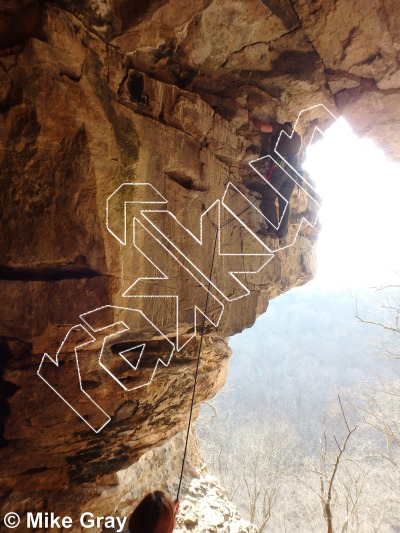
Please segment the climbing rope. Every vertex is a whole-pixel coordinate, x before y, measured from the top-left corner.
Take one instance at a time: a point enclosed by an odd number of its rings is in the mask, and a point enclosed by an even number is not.
[[[235,220],[239,218],[253,206],[258,199],[259,198],[255,198],[253,202],[248,206],[240,213],[223,224],[220,225],[220,228],[222,228],[228,225]],[[217,224],[214,223],[210,217],[208,211],[206,212],[207,216],[211,222],[211,223],[214,227],[218,228]]]
[[[205,323],[210,291],[212,274],[213,272],[214,262],[216,251],[217,239],[218,241],[219,228],[217,227],[214,246],[211,268],[210,272],[208,288],[204,311],[201,335],[196,368],[192,397],[186,439],[179,484],[177,492],[177,500],[179,497],[183,476],[184,469],[186,458],[190,431],[193,411],[195,394],[197,382],[200,359],[203,340],[205,328]]]
[[[179,498],[183,477],[184,468],[186,460],[188,444],[191,426],[194,403],[195,394],[197,383],[199,366],[202,346],[205,328],[205,323],[212,277],[218,236],[220,228],[224,227],[232,222],[236,219],[235,217],[221,225],[220,227],[212,221],[207,211],[207,214],[212,224],[216,229],[216,233],[211,267],[210,272],[208,288],[203,318],[202,328],[199,348],[193,390],[188,425],[186,436],[185,446],[180,477],[176,499]],[[239,217],[254,205],[257,199],[257,198],[248,206],[237,216]]]

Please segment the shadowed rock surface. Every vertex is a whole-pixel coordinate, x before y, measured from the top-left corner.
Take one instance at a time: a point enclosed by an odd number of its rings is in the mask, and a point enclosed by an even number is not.
[[[151,183],[169,203],[148,209],[167,209],[198,238],[200,217],[217,200],[221,200],[229,182],[258,207],[262,182],[247,164],[259,155],[260,135],[249,123],[248,111],[261,118],[294,121],[301,110],[319,103],[348,120],[356,132],[370,136],[395,159],[400,153],[399,3],[394,0],[377,2],[317,1],[268,1],[228,2],[221,0],[130,2],[126,0],[73,2],[62,0],[43,2],[13,1],[0,3],[0,189],[2,197],[0,247],[0,282],[1,416],[0,420],[1,512],[50,511],[77,516],[83,509],[112,515],[119,500],[109,495],[124,494],[117,475],[155,447],[166,446],[187,424],[200,333],[173,357],[167,369],[159,365],[150,387],[133,388],[148,381],[158,356],[166,362],[168,342],[177,343],[175,299],[139,297],[145,295],[179,295],[178,332],[181,345],[194,334],[194,305],[204,310],[207,292],[203,285],[210,272],[218,214],[216,206],[203,217],[204,245],[199,245],[166,213],[140,214],[144,202],[155,201],[150,189],[122,189],[109,205],[108,222],[120,241],[107,232],[106,201],[123,183]],[[216,322],[225,305],[218,329],[207,322],[194,411],[224,385],[230,354],[225,338],[252,325],[256,317],[266,310],[269,299],[311,278],[315,271],[314,242],[318,231],[303,223],[295,241],[298,224],[315,207],[305,191],[292,197],[291,247],[281,251],[258,273],[240,277],[250,294],[228,274],[233,270],[258,270],[266,259],[255,255],[251,260],[219,258],[214,268],[212,291],[207,314]],[[47,359],[46,375],[97,428],[104,422],[104,415],[90,403],[79,387],[74,347],[79,347],[79,368],[83,388],[111,419],[101,432],[93,432],[36,374],[44,353],[54,358],[65,336],[75,326],[62,349],[59,368]],[[265,248],[227,210],[221,209],[221,245],[225,253],[265,253]],[[119,377],[123,387],[98,365],[105,334],[98,334],[93,342],[79,315],[107,305],[102,318],[110,328],[103,362]],[[172,239],[199,270],[196,280],[183,265],[171,259],[172,246],[164,240],[165,249],[147,231],[155,226]],[[319,107],[305,114],[298,126],[306,146],[317,124],[323,130],[333,119]],[[136,372],[127,367],[117,353],[145,343],[149,351]],[[237,206],[242,222],[257,233],[262,225],[256,211]],[[133,307],[144,312],[163,333],[157,332],[128,310]],[[152,263],[132,245],[133,216],[137,216],[134,241],[151,256]],[[139,279],[160,276],[154,265],[168,269],[168,281]],[[130,320],[130,331],[111,324]],[[125,244],[124,207],[127,211]]]

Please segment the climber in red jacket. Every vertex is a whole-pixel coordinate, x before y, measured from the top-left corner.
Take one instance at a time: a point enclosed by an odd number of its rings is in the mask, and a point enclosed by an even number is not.
[[[285,245],[288,231],[290,214],[290,199],[295,186],[295,182],[283,169],[287,161],[293,168],[299,168],[298,158],[301,147],[301,138],[299,134],[293,130],[291,122],[279,123],[267,123],[255,118],[250,115],[250,119],[256,128],[262,132],[262,143],[260,157],[271,155],[278,163],[272,168],[268,177],[269,181],[272,186],[266,185],[263,190],[261,208],[265,217],[270,221],[267,231],[267,235],[275,238],[279,238],[280,245]],[[281,131],[282,133],[277,150],[284,159],[280,158],[275,150]],[[279,210],[279,220],[275,203],[277,197],[278,198]],[[283,132],[289,135],[288,138]]]

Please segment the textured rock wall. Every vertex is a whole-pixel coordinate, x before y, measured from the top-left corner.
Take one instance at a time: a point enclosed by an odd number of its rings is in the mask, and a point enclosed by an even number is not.
[[[224,385],[230,353],[225,338],[250,326],[267,307],[269,299],[311,278],[315,270],[314,245],[316,230],[302,224],[295,240],[301,219],[310,215],[316,204],[305,191],[293,197],[289,247],[278,252],[265,268],[265,245],[244,227],[258,233],[264,221],[232,188],[225,201],[235,206],[240,222],[220,204],[229,183],[258,207],[262,181],[247,163],[259,154],[259,134],[249,125],[248,110],[261,117],[294,120],[301,109],[318,103],[345,114],[356,130],[370,135],[394,155],[399,154],[399,99],[397,2],[293,2],[198,0],[192,2],[62,1],[36,2],[15,0],[0,4],[0,187],[2,200],[0,240],[0,287],[1,405],[0,430],[1,512],[39,510],[78,514],[89,502],[94,509],[113,508],[125,470],[153,447],[165,444],[187,424],[199,338],[194,329],[195,307],[205,308],[219,205],[203,216],[204,244],[198,244],[166,213],[140,214],[145,202],[155,201],[153,189],[126,187],[111,198],[106,212],[107,199],[124,183],[151,183],[169,203],[161,205],[198,237],[200,216],[219,199],[222,252],[249,255],[217,257],[207,316],[219,325],[217,329],[207,321],[195,408]],[[302,117],[298,127],[307,144],[317,123],[322,129],[333,120],[318,107]],[[147,344],[146,358],[134,373],[117,355],[133,345]],[[58,367],[47,357],[42,373],[85,419],[86,423],[36,375],[44,353],[54,358],[67,332],[71,331],[60,351]],[[169,368],[159,367],[150,386],[136,389],[149,380],[157,358],[165,359],[171,343],[191,341],[174,355]],[[117,334],[103,342],[105,334],[90,336],[80,315],[101,307],[102,311],[91,315],[93,329],[110,325],[106,332]],[[176,244],[199,270],[195,277],[188,272],[188,262],[171,260],[172,247],[156,228]],[[250,293],[244,298],[243,286],[228,274],[234,270],[261,271],[239,277]],[[131,307],[142,310],[160,330],[156,332],[137,312],[132,318]],[[168,281],[142,278],[161,277],[154,265],[168,267]],[[139,295],[160,295],[179,295],[179,312],[172,298],[144,298]],[[104,411],[112,420],[97,434],[87,424],[99,428],[106,420]],[[97,406],[80,389],[75,354],[79,360],[81,386]],[[139,217],[135,227],[135,248],[132,244],[133,216]],[[103,363],[114,376],[99,366],[99,353],[104,353]],[[122,331],[122,320],[131,329]]]

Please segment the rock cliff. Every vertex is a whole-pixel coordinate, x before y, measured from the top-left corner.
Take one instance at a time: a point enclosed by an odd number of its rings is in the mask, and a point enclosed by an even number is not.
[[[315,271],[316,199],[309,186],[293,196],[289,246],[277,251],[259,234],[264,222],[258,210],[263,179],[247,164],[259,156],[260,136],[249,123],[249,111],[260,118],[295,121],[301,110],[317,105],[302,116],[297,126],[307,146],[317,125],[322,131],[333,119],[324,109],[347,118],[357,132],[370,136],[395,158],[400,154],[399,3],[394,0],[374,2],[339,0],[260,0],[130,1],[124,0],[50,1],[13,0],[0,3],[0,143],[1,195],[0,276],[1,416],[0,420],[1,512],[37,510],[77,515],[89,505],[94,512],[114,513],[122,473],[155,447],[166,446],[187,424],[204,308],[207,315],[195,409],[224,385],[230,353],[225,338],[252,325],[256,317],[266,310],[269,299],[310,279]]]

